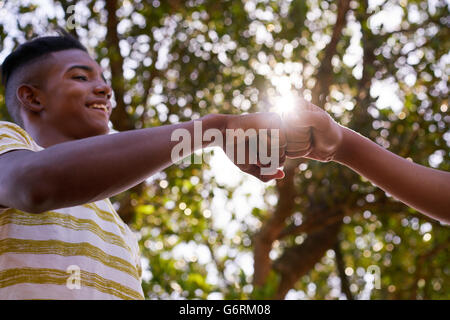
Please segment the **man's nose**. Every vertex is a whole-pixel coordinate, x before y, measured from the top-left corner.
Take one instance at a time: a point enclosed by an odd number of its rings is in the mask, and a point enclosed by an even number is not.
[[[112,90],[111,86],[104,82],[100,82],[95,86],[94,91],[96,95],[102,95],[110,99],[112,95]]]

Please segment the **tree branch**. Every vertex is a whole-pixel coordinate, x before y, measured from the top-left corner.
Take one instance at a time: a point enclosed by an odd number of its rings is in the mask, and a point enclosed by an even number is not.
[[[416,265],[417,267],[415,275],[415,280],[411,289],[410,299],[413,300],[417,299],[418,286],[418,282],[424,275],[424,271],[423,271],[425,263],[431,259],[434,256],[446,249],[450,246],[448,236],[446,240],[439,244],[429,251],[417,257],[417,261]]]
[[[280,239],[290,235],[296,235],[302,233],[313,233],[332,225],[342,220],[342,218],[348,213],[344,211],[340,211],[337,215],[334,210],[331,214],[328,212],[319,212],[311,214],[311,216],[301,224],[297,226],[293,225],[288,226],[284,230],[279,233],[278,239]]]
[[[120,53],[119,42],[119,37],[117,29],[118,19],[116,13],[118,6],[117,0],[105,1],[106,12],[107,10],[107,24],[106,45],[108,49],[108,55],[110,60],[110,64],[112,80],[112,87],[115,95],[116,105],[111,115],[111,121],[117,131],[124,131],[134,129],[133,124],[126,111],[124,99],[125,87],[124,89],[123,66],[123,58]]]
[[[324,106],[325,100],[329,93],[329,87],[332,82],[333,71],[331,62],[332,58],[336,53],[337,44],[341,37],[342,31],[346,24],[346,15],[349,9],[350,0],[338,0],[338,6],[337,19],[333,29],[332,37],[325,49],[325,55],[320,66],[316,77],[317,81],[312,91],[312,103],[319,106]]]
[[[283,299],[288,291],[292,288],[295,283],[299,278],[308,273],[323,256],[328,249],[332,248],[337,239],[338,232],[342,223],[339,222],[320,231],[315,233],[309,234],[305,241],[301,244],[286,249],[282,256],[274,263],[274,269],[281,274],[281,280],[279,284],[278,289],[274,298],[277,299]]]
[[[112,80],[112,86],[114,93],[116,104],[111,115],[111,121],[115,129],[119,131],[125,131],[134,129],[134,125],[127,112],[124,100],[125,90],[125,84],[123,74],[123,64],[124,60],[120,53],[119,42],[119,37],[117,29],[118,21],[116,13],[118,6],[117,0],[105,1],[105,6],[107,13],[107,32],[105,40],[108,50],[108,54],[110,61],[110,65]],[[124,221],[125,223],[129,223],[134,216],[134,208],[131,202],[131,194],[136,193],[140,194],[144,188],[144,184],[142,183],[127,191],[119,200],[119,208],[118,213]]]
[[[294,203],[293,199],[295,195],[295,191],[293,179],[296,170],[296,166],[292,166],[292,163],[286,163],[285,172],[286,175],[284,179],[277,181],[279,200],[277,207],[270,219],[266,221],[260,231],[255,236],[253,240],[254,244],[254,275],[253,282],[254,286],[263,286],[269,273],[272,265],[269,255],[273,243],[277,238],[284,226],[285,219],[292,214],[294,207]]]
[[[341,290],[346,296],[347,300],[354,300],[354,298],[350,290],[349,281],[347,276],[345,273],[345,263],[344,263],[342,254],[340,246],[340,241],[337,241],[334,247],[335,256],[336,260],[336,265],[337,269],[341,282]]]

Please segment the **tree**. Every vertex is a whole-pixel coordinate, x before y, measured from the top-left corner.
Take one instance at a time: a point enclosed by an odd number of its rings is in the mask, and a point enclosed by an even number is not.
[[[448,62],[449,56],[448,5],[444,2],[388,0],[371,3],[367,1],[268,0],[224,1],[201,0],[105,1],[86,0],[77,2],[75,9],[77,25],[71,32],[92,50],[93,55],[105,69],[115,93],[115,106],[111,120],[115,129],[119,131],[167,124],[194,119],[209,113],[236,113],[274,110],[279,96],[299,93],[330,112],[339,122],[361,133],[397,154],[424,165],[449,170]],[[286,179],[264,185],[242,175],[232,184],[217,180],[208,163],[172,166],[160,174],[113,199],[119,213],[138,233],[146,271],[143,284],[147,297],[154,298],[286,298],[339,299],[449,299],[449,229],[400,203],[356,174],[337,164],[290,159],[285,165]],[[71,17],[71,1],[54,2],[52,8],[42,8],[42,4],[22,5],[20,1],[7,1],[0,10],[5,17],[0,24],[2,58],[24,39],[48,33],[54,25],[64,26]],[[379,290],[371,285],[370,270],[378,270],[381,282]],[[0,119],[8,119],[2,94],[0,96]],[[262,192],[242,190],[248,184],[261,187]],[[221,157],[212,150],[213,160]]]

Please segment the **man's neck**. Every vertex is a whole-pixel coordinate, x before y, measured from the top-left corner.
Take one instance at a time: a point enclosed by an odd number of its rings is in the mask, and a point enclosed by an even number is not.
[[[47,148],[54,145],[61,143],[71,141],[76,139],[69,137],[62,134],[58,131],[53,128],[44,126],[40,126],[28,124],[25,123],[25,129],[27,132],[34,140],[38,145],[44,148]]]

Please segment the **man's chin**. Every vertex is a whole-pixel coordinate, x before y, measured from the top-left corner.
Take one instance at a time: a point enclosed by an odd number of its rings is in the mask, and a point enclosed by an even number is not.
[[[97,134],[95,135],[106,135],[110,133],[110,130],[108,126],[102,128],[98,128]]]
[[[110,130],[108,124],[100,125],[98,124],[94,126],[90,126],[90,128],[85,131],[85,135],[86,139],[88,137],[103,135],[109,134]]]

